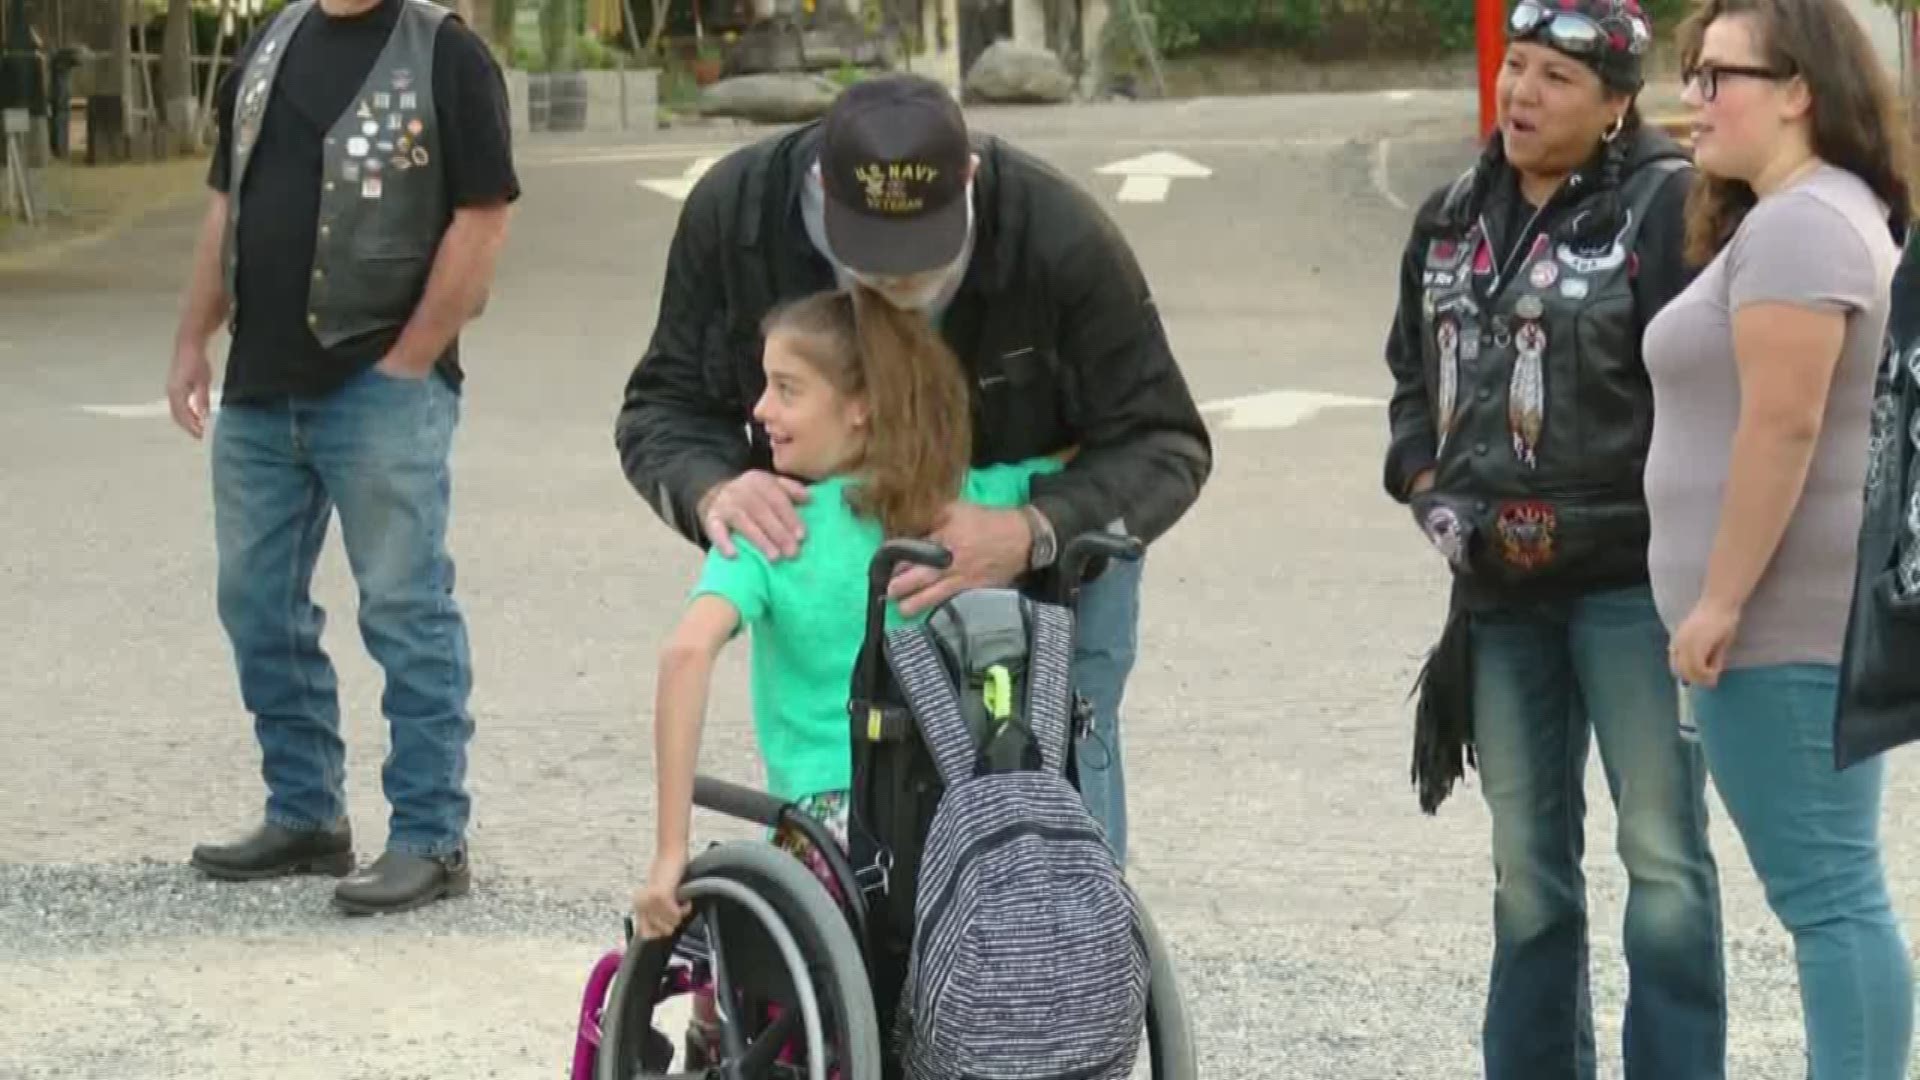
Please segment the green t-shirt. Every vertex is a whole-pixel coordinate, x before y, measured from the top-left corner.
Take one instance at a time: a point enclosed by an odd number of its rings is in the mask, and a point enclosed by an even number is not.
[[[878,521],[857,516],[844,501],[848,478],[838,477],[810,485],[811,499],[795,508],[807,531],[795,557],[772,562],[748,541],[735,535],[736,558],[728,559],[716,548],[710,551],[691,598],[710,593],[731,601],[751,635],[751,693],[754,723],[771,793],[786,800],[846,788],[851,784],[850,720],[847,710],[854,666],[864,635],[868,569],[883,540]],[[1063,468],[1055,458],[1042,458],[970,470],[961,493],[963,500],[995,509],[1027,504],[1031,477]],[[921,621],[904,619],[889,601],[885,624],[890,628]]]

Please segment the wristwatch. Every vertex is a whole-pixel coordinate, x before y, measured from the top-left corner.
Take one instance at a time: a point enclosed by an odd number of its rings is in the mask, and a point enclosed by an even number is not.
[[[1040,570],[1051,566],[1057,557],[1057,540],[1050,521],[1040,512],[1030,504],[1022,507],[1021,511],[1027,522],[1030,534],[1030,546],[1028,564],[1029,570]]]

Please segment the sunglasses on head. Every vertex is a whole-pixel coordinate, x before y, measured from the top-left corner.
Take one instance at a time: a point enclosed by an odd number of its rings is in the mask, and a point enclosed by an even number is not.
[[[1513,9],[1508,22],[1509,36],[1517,41],[1540,37],[1557,50],[1581,59],[1597,59],[1613,49],[1611,36],[1600,24],[1584,14],[1553,9],[1535,0],[1524,0]],[[1642,20],[1631,16],[1627,18],[1633,32],[1627,50],[1635,55],[1643,54],[1650,36]]]

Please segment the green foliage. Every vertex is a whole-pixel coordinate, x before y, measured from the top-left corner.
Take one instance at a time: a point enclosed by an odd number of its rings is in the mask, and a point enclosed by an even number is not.
[[[1167,54],[1229,46],[1299,46],[1311,42],[1321,29],[1325,5],[1318,0],[1136,0],[1150,11],[1156,30],[1156,44]]]
[[[1275,47],[1311,54],[1330,52],[1356,56],[1449,53],[1471,50],[1475,41],[1475,0],[1137,0],[1156,29],[1154,39],[1165,55],[1238,47]],[[1692,0],[1642,0],[1661,40],[1667,39],[1692,6]],[[1920,0],[1875,0],[1882,4],[1920,8]]]

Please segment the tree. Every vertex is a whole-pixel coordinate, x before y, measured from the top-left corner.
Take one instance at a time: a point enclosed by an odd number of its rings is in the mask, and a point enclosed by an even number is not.
[[[191,0],[169,0],[162,42],[159,95],[161,121],[175,150],[186,150],[194,136],[196,103],[193,81],[193,25]]]

